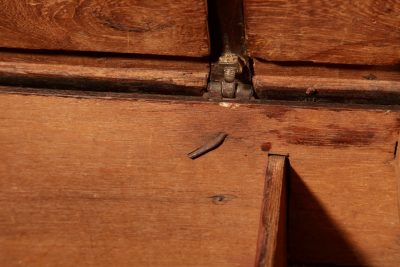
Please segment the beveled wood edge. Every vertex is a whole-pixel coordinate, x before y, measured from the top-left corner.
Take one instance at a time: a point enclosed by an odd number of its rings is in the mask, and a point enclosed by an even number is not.
[[[400,218],[400,150],[400,131],[399,134],[398,140],[395,145],[394,152],[394,164],[396,175],[397,181],[398,199],[398,204],[399,220]]]
[[[269,155],[268,160],[268,164],[266,172],[264,194],[261,215],[256,261],[255,267],[283,267],[287,265],[286,254],[286,214],[287,210],[286,205],[286,185],[287,181],[285,167],[286,169],[286,156],[282,155]]]

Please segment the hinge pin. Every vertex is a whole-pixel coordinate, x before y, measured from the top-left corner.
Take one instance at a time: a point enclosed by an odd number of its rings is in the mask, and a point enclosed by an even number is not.
[[[211,73],[210,82],[208,88],[209,93],[209,97],[214,98],[228,98],[247,99],[251,99],[253,95],[253,89],[251,85],[247,83],[248,77],[243,72],[248,69],[248,67],[244,60],[237,55],[230,52],[226,52],[219,59],[217,63],[213,64]]]

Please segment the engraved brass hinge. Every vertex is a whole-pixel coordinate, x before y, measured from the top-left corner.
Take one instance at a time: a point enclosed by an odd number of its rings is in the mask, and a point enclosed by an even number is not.
[[[212,99],[233,99],[248,100],[254,98],[254,93],[251,81],[251,70],[250,66],[251,60],[247,54],[245,40],[245,32],[243,10],[243,0],[208,0],[209,10],[210,35],[213,41],[211,44],[211,57],[210,75],[207,96]]]
[[[240,57],[240,56],[230,52],[226,52],[220,56],[218,62],[211,64],[211,68],[210,81],[208,85],[208,96],[213,99],[227,98],[234,99],[249,100],[253,98],[253,88],[250,82],[251,80],[251,76],[249,64],[245,59]]]

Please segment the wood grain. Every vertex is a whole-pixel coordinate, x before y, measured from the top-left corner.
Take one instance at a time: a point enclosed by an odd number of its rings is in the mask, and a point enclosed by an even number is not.
[[[400,150],[399,152],[400,146],[400,130],[399,133],[399,138],[396,144],[395,143],[394,154],[395,160],[394,165],[395,163],[395,169],[397,174],[398,190],[398,199],[399,217],[400,220]]]
[[[288,63],[284,64],[262,62],[258,60],[254,60],[254,73],[253,81],[255,90],[259,98],[280,99],[286,99],[341,102],[364,103],[396,104],[400,103],[400,76],[398,67],[376,66],[354,66],[350,67],[333,65],[307,64],[302,63],[292,64]]]
[[[400,115],[399,107],[367,108],[344,106],[297,106],[282,104],[254,104],[133,98],[128,100],[124,94],[89,95],[59,91],[59,97],[45,91],[33,90],[29,92],[2,87],[0,99],[0,265],[7,266],[111,266],[253,266],[255,262],[258,230],[268,153],[289,154],[291,165],[289,233],[289,260],[294,263],[383,266],[397,267],[400,260],[400,228],[397,198],[397,182],[394,167],[394,145],[398,138]],[[185,155],[211,138],[218,132],[226,132],[229,136],[219,148],[193,161]]]
[[[399,17],[400,11],[400,2],[395,0],[350,0],[334,1],[320,0],[314,1],[300,0],[244,0],[247,38],[247,48],[251,56],[271,61],[306,61],[332,63],[377,65],[384,64],[395,64],[400,62],[400,34],[398,30],[400,23]]]
[[[119,52],[145,54],[201,57],[209,55],[206,2],[193,0],[178,0],[174,1],[162,0],[150,0],[146,1],[136,0],[88,0],[84,1],[72,0],[61,1],[43,0],[25,0],[21,1],[1,0],[0,21],[0,47],[39,49]]]
[[[171,59],[160,59],[122,56],[88,55],[43,54],[37,53],[0,52],[0,82],[4,85],[56,88],[81,89],[103,91],[117,91],[174,94],[195,95],[200,95],[206,90],[209,71],[209,66],[208,62]]]
[[[278,155],[270,155],[268,158],[268,165],[267,169],[264,193],[261,222],[258,253],[256,262],[258,267],[283,267],[287,266],[286,243],[286,211],[286,192],[285,165],[286,157]]]

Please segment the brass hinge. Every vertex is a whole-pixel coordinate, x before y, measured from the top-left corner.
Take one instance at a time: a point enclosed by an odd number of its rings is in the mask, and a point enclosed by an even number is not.
[[[208,0],[210,14],[209,12],[210,33],[213,41],[211,44],[211,60],[210,75],[207,96],[212,99],[235,99],[248,100],[254,98],[254,92],[251,83],[250,60],[246,52],[245,39],[245,33],[243,11],[243,0]]]
[[[245,59],[231,52],[226,52],[220,56],[218,62],[211,65],[210,81],[208,85],[208,97],[212,99],[228,98],[233,99],[249,100],[253,98],[253,88],[250,82],[251,80],[251,76],[249,64]]]

